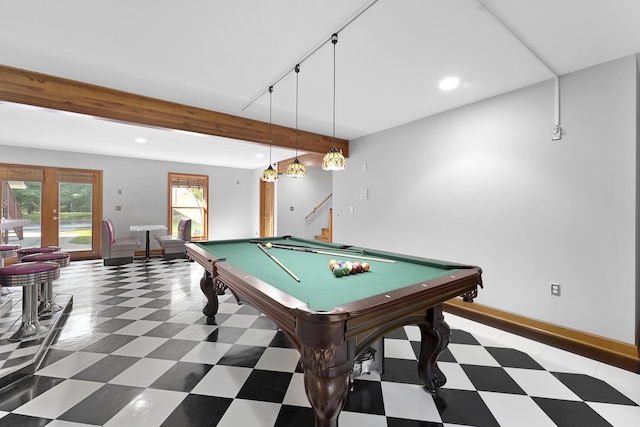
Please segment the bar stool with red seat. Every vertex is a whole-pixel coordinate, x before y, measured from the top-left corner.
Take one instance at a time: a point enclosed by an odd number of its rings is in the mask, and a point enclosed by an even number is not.
[[[20,261],[22,257],[33,254],[52,253],[58,252],[62,249],[57,246],[47,246],[45,247],[27,248],[19,249],[17,252],[17,257]]]
[[[23,286],[22,309],[22,323],[18,331],[13,334],[8,341],[18,341],[37,337],[47,332],[48,328],[42,325],[38,322],[37,309],[37,286],[43,283],[59,278],[60,272],[60,267],[57,263],[49,262],[31,262],[15,264],[7,267],[0,268],[0,285],[5,286]]]
[[[54,302],[53,293],[53,281],[49,281],[40,285],[40,301],[37,311],[39,315],[60,311],[62,308]],[[70,253],[57,252],[59,253],[39,253],[23,256],[20,260],[20,262],[55,262],[62,268],[70,265]]]
[[[0,268],[4,267],[4,259],[7,258],[17,257],[17,252],[21,247],[18,245],[0,245]],[[7,295],[11,293],[11,291],[0,286],[0,296]]]

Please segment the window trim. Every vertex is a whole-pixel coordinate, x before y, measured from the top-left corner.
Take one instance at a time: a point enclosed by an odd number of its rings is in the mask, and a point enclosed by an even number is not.
[[[209,194],[208,187],[209,175],[168,172],[168,234],[172,235],[174,234],[173,225],[173,212],[175,207],[173,205],[173,195],[174,183],[185,183],[187,187],[193,184],[195,186],[203,189],[203,205],[202,209],[203,219],[203,236],[193,236],[193,240],[208,240],[208,202]]]

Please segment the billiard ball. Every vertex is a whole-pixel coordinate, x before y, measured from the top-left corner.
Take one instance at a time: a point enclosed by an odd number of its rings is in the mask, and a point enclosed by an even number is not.
[[[332,258],[329,262],[329,266],[331,267],[336,264],[337,264],[337,260],[333,259]]]
[[[265,246],[269,249],[272,248],[272,243],[268,242],[267,242]]]
[[[364,262],[363,261],[362,266],[364,272],[368,272],[370,269],[370,264],[366,262]]]
[[[335,268],[333,271],[334,275],[337,277],[342,277],[344,275],[342,269],[340,268]]]

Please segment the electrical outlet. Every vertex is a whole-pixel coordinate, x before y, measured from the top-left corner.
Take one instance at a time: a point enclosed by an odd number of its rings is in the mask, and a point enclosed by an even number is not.
[[[122,207],[118,205],[116,205],[115,208],[116,211],[121,211],[122,209]]]
[[[561,296],[561,285],[557,283],[551,283],[551,295],[558,296],[558,297]]]

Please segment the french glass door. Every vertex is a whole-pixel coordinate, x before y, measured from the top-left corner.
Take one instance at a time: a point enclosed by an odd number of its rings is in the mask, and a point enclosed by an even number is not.
[[[99,257],[101,208],[102,176],[101,171],[37,167],[18,165],[0,165],[0,178],[2,178],[2,243],[16,244],[22,247],[60,246],[62,251],[70,253],[73,260]]]

